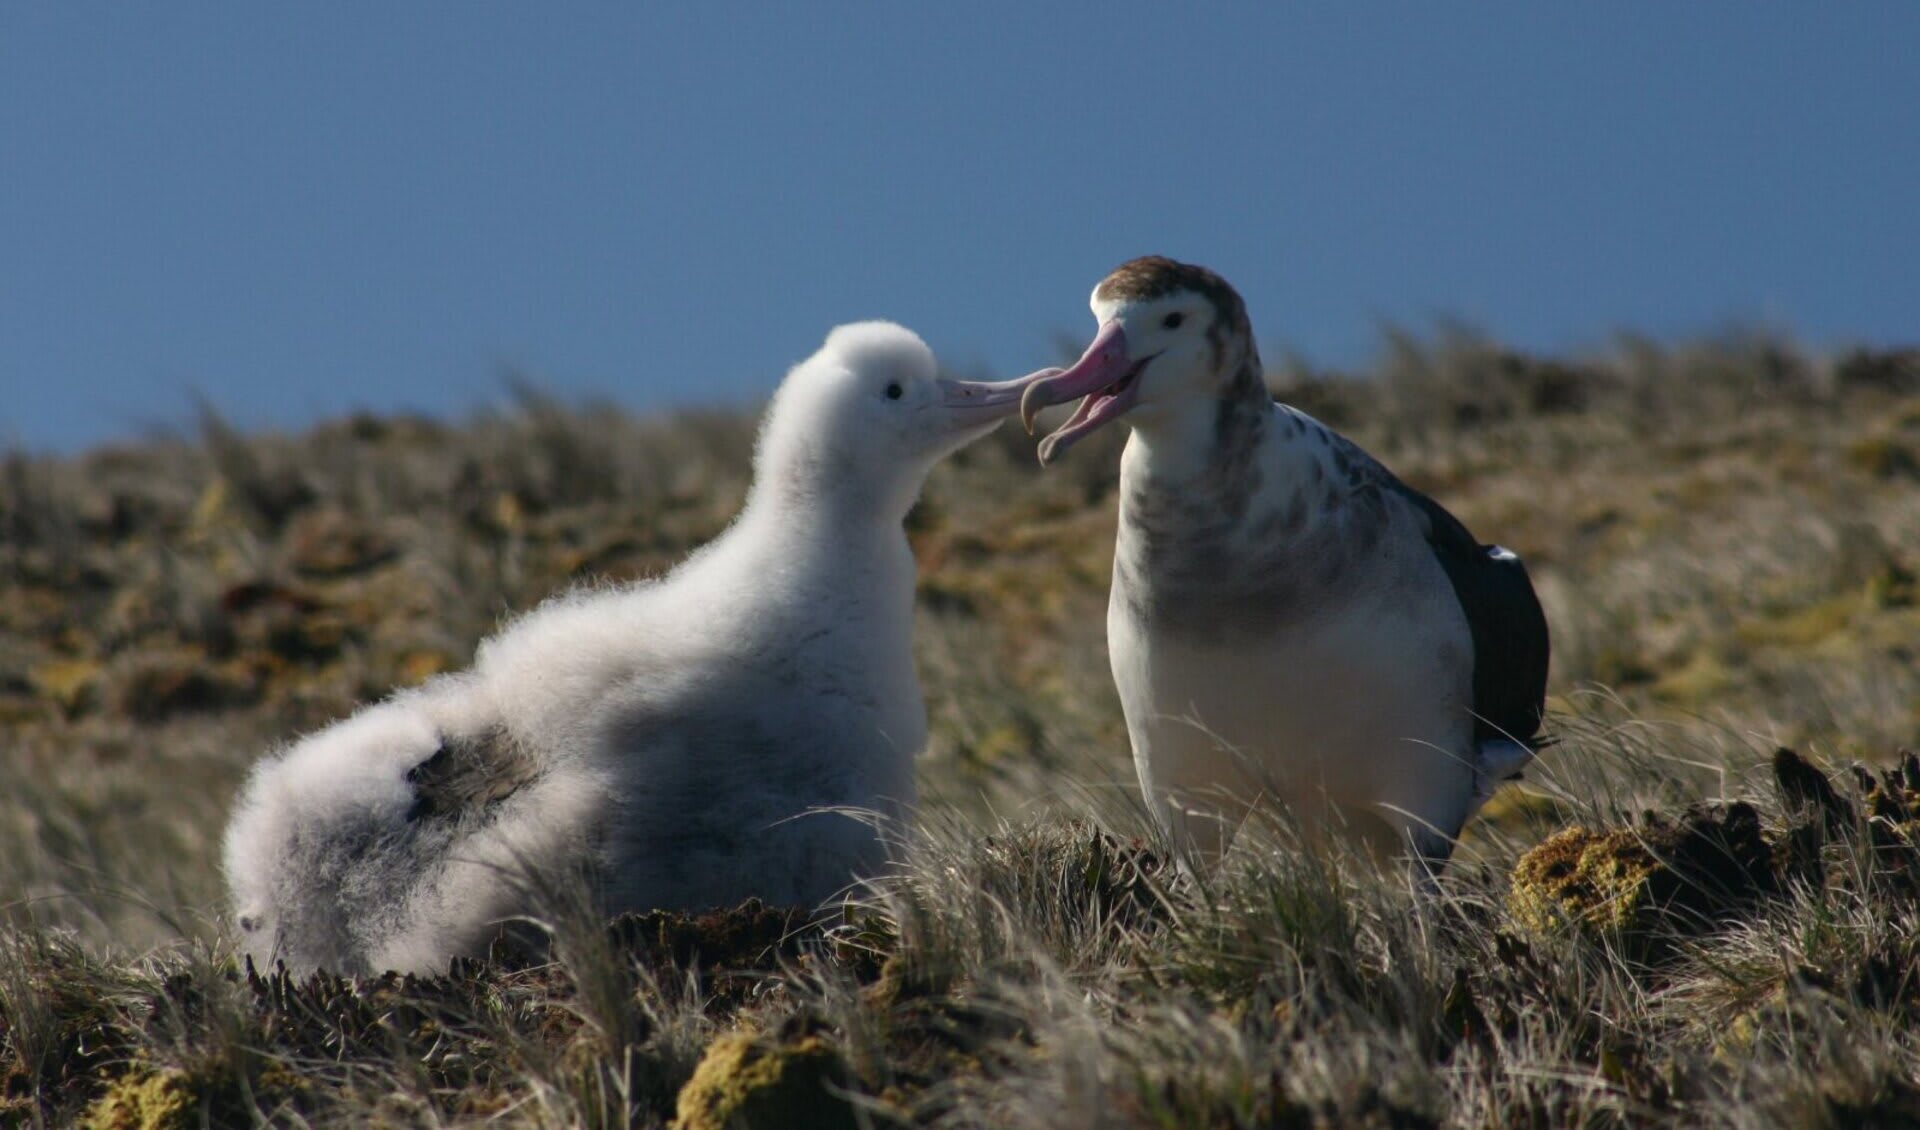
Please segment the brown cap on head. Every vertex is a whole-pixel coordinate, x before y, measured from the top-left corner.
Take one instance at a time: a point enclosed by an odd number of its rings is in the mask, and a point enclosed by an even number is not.
[[[1236,331],[1245,332],[1249,326],[1244,304],[1237,291],[1219,275],[1204,267],[1183,263],[1161,256],[1145,256],[1124,263],[1109,274],[1095,289],[1094,297],[1099,300],[1153,299],[1184,290],[1204,295],[1221,315],[1220,323]]]

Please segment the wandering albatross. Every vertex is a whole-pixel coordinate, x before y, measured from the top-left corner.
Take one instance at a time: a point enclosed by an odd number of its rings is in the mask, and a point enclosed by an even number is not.
[[[1099,332],[1077,363],[1029,377],[1021,412],[1030,432],[1040,407],[1081,399],[1069,420],[1040,443],[1040,461],[1049,464],[1091,431],[1123,417],[1132,429],[1121,460],[1120,515],[1108,616],[1110,659],[1147,805],[1176,843],[1204,866],[1218,858],[1255,804],[1277,801],[1313,833],[1339,826],[1392,853],[1443,865],[1464,823],[1502,780],[1516,777],[1540,744],[1549,649],[1547,624],[1522,561],[1506,548],[1482,544],[1437,502],[1406,485],[1349,439],[1269,395],[1243,301],[1225,279],[1202,267],[1150,256],[1125,263],[1097,285],[1090,301]]]
[[[481,644],[473,667],[378,703],[263,760],[243,789],[225,840],[225,867],[245,951],[260,964],[351,973],[443,970],[451,957],[479,951],[504,918],[540,913],[546,884],[587,871],[605,912],[731,905],[751,895],[780,904],[817,903],[885,861],[878,830],[846,808],[898,816],[915,798],[913,760],[926,740],[927,718],[911,650],[916,567],[901,525],[935,462],[988,432],[1018,407],[1018,387],[941,379],[927,345],[904,327],[876,322],[840,327],[782,383],[768,410],[754,458],[754,482],[744,510],[728,530],[658,581],[582,589],[548,602]]]

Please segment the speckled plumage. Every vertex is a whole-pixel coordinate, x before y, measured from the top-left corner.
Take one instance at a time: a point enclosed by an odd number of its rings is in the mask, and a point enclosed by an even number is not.
[[[1124,264],[1096,287],[1091,301],[1106,344],[1072,369],[1040,379],[1094,398],[1125,390],[1133,402],[1116,414],[1134,427],[1122,459],[1119,527],[1108,621],[1110,655],[1148,805],[1186,846],[1205,859],[1223,851],[1246,814],[1263,799],[1284,803],[1312,829],[1343,825],[1380,844],[1443,860],[1463,823],[1499,782],[1525,764],[1540,726],[1547,660],[1546,626],[1519,559],[1480,544],[1438,504],[1411,489],[1350,440],[1268,395],[1241,297],[1212,271],[1153,256]],[[1118,383],[1099,391],[1108,370]]]

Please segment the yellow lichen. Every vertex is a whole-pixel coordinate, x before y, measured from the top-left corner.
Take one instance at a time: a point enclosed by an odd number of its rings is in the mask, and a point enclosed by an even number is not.
[[[1561,831],[1523,855],[1515,867],[1508,908],[1518,924],[1531,931],[1544,934],[1571,920],[1606,929],[1622,929],[1634,923],[1645,900],[1647,879],[1661,866],[1631,830],[1596,832],[1577,826]]]
[[[156,1070],[138,1069],[115,1081],[87,1111],[83,1123],[87,1130],[183,1130],[200,1124],[198,1091],[187,1073],[174,1069]]]
[[[231,492],[227,481],[222,477],[213,477],[206,485],[191,511],[188,534],[189,540],[197,541],[208,536],[218,527],[232,523],[229,504]]]
[[[1675,705],[1697,705],[1715,698],[1732,686],[1734,681],[1733,673],[1721,658],[1707,648],[1696,652],[1684,666],[1660,678],[1650,689],[1655,699]]]
[[[1888,561],[1869,577],[1865,586],[1865,604],[1872,609],[1910,608],[1920,602],[1920,579],[1914,571],[1897,562]]]
[[[29,681],[40,694],[56,703],[68,715],[78,714],[92,705],[97,697],[102,671],[102,665],[90,659],[60,659],[40,664],[29,672]]]
[[[1482,807],[1476,817],[1462,833],[1463,840],[1472,840],[1490,830],[1513,832],[1535,827],[1541,828],[1562,823],[1567,815],[1567,806],[1554,797],[1516,786],[1500,788]]]
[[[1753,646],[1810,647],[1844,631],[1849,627],[1862,602],[1854,595],[1848,594],[1828,599],[1781,615],[1741,623],[1735,630],[1742,641]]]
[[[1698,934],[1779,889],[1776,853],[1764,834],[1758,812],[1748,803],[1696,805],[1675,818],[1651,813],[1635,826],[1595,831],[1582,827],[1567,828],[1534,848],[1515,863],[1508,907],[1518,926],[1542,934],[1568,922],[1618,935],[1632,935],[1658,951],[1675,932]]]
[[[1764,1032],[1762,1020],[1752,1011],[1746,1011],[1715,1027],[1712,1038],[1712,1052],[1714,1060],[1724,1066],[1734,1066],[1744,1063],[1752,1054],[1754,1045]]]
[[[854,1128],[858,1123],[845,1095],[846,1073],[839,1055],[819,1037],[812,1036],[790,1044],[774,1044],[750,1032],[735,1032],[716,1038],[678,1097],[675,1130],[772,1130],[776,1128]]]
[[[1876,478],[1883,479],[1920,477],[1920,452],[1898,435],[1878,435],[1857,440],[1846,448],[1846,458],[1856,468]]]
[[[406,652],[397,663],[396,680],[402,686],[417,686],[431,678],[452,669],[457,663],[444,652],[432,649],[419,649]]]

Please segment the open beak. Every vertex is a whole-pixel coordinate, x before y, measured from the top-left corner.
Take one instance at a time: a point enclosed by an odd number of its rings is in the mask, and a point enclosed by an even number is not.
[[[1117,319],[1105,323],[1080,359],[1065,370],[1044,370],[1008,384],[1024,385],[1020,407],[1023,423],[1031,435],[1035,417],[1042,408],[1083,397],[1067,422],[1043,439],[1039,447],[1039,460],[1045,465],[1085,436],[1131,409],[1138,398],[1138,375],[1151,358],[1131,359],[1122,325]]]

